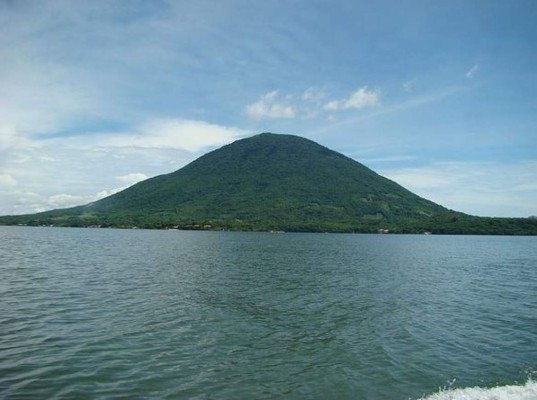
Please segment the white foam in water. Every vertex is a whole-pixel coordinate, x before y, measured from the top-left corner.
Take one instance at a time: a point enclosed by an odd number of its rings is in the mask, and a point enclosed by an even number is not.
[[[537,383],[530,380],[524,385],[511,385],[485,389],[477,387],[460,389],[447,389],[420,399],[421,400],[537,400]]]

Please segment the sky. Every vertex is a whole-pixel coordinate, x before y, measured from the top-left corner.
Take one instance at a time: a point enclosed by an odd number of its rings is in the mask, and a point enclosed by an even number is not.
[[[537,215],[537,2],[533,0],[440,0],[436,1],[286,0],[141,1],[135,0],[0,0],[0,215],[29,213],[83,204],[108,196],[148,177],[175,171],[207,152],[238,139],[264,132],[300,135],[346,155],[428,199],[454,210],[481,216],[522,217]]]

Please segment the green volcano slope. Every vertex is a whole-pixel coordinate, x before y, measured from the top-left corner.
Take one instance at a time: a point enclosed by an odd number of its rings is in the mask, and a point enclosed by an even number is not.
[[[250,138],[239,140],[203,156],[178,171],[148,179],[112,196],[90,204],[73,208],[17,217],[0,217],[0,223],[14,223],[34,225],[79,226],[99,225],[103,226],[160,228],[254,230],[311,231],[320,232],[376,232],[381,229],[393,232],[474,233],[497,233],[526,234],[537,233],[537,221],[518,219],[477,218],[449,210],[414,194],[392,181],[377,174],[358,162],[301,137],[264,133]]]

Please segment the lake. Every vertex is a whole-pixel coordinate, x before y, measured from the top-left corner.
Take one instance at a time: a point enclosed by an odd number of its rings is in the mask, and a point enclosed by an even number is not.
[[[513,237],[334,234],[290,234],[55,228],[0,227],[0,398],[62,398],[309,399],[537,399],[537,384],[531,379],[537,368],[537,237]]]

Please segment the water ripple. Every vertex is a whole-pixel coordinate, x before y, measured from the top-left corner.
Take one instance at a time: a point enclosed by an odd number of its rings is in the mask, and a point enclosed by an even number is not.
[[[456,380],[451,389],[478,386],[485,388],[524,382],[537,365],[537,314],[537,248],[535,238],[485,238],[355,235],[281,235],[228,233],[9,228],[1,228],[0,276],[0,398],[93,398],[136,397],[219,399],[260,398],[410,399],[428,395]]]

